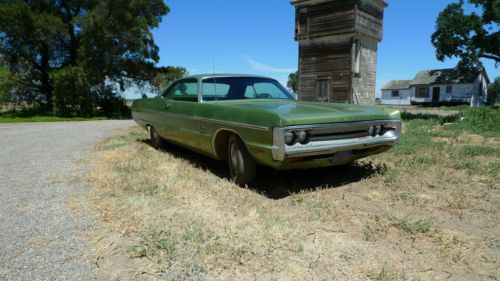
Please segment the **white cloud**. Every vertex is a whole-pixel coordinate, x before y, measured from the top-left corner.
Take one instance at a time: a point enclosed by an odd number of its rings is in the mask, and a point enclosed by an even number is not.
[[[253,70],[265,72],[280,73],[291,73],[296,71],[298,69],[292,68],[284,68],[276,67],[264,64],[257,61],[251,58],[247,57],[246,56],[246,61],[250,66]]]

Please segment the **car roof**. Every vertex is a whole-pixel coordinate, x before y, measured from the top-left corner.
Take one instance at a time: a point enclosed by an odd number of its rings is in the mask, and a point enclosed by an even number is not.
[[[273,78],[262,76],[247,74],[200,74],[196,75],[193,75],[181,78],[184,79],[198,79],[198,80],[206,78],[225,78],[229,77],[236,78],[240,77],[243,78],[258,78],[273,79]]]

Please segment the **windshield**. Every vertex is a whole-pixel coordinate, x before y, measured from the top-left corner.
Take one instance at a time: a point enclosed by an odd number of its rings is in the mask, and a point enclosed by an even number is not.
[[[293,99],[293,96],[278,82],[272,79],[247,77],[222,77],[220,78],[210,78],[203,80],[202,85],[203,101],[227,100],[261,99]]]

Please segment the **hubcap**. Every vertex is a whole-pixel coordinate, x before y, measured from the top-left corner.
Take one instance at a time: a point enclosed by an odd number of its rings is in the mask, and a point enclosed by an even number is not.
[[[231,172],[232,176],[234,177],[236,176],[239,169],[239,164],[237,152],[236,146],[233,142],[231,145],[231,150],[230,148],[231,154],[230,152]]]
[[[151,130],[152,141],[156,144],[158,143],[158,135],[154,127],[152,127]]]

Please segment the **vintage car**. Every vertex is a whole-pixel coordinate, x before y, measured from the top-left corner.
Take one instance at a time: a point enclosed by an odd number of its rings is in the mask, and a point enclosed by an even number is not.
[[[219,160],[228,161],[231,180],[240,185],[250,184],[254,179],[257,164],[278,169],[305,169],[346,164],[358,159],[386,151],[400,140],[401,130],[400,112],[396,110],[363,105],[318,103],[297,101],[278,81],[266,77],[243,75],[199,75],[181,79],[171,84],[163,94],[155,98],[146,98],[134,101],[132,108],[133,119],[141,126],[149,131],[152,145],[158,149],[167,141]]]

